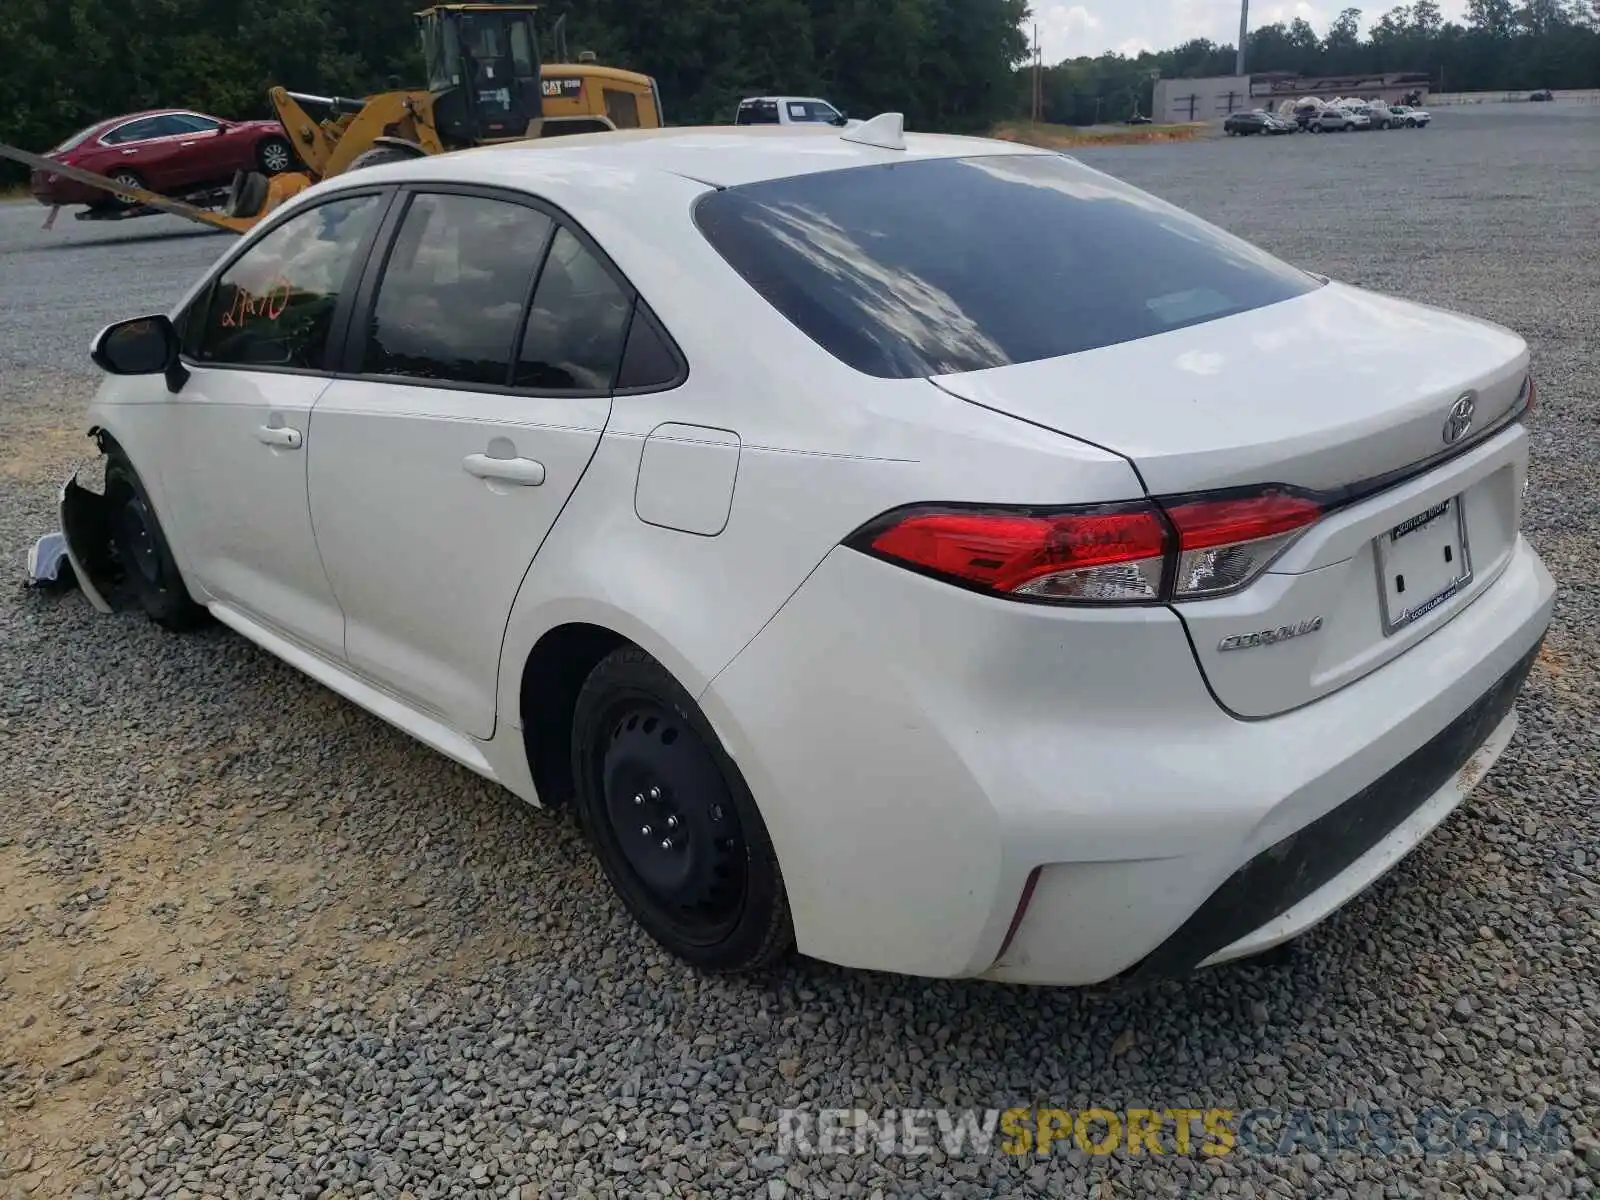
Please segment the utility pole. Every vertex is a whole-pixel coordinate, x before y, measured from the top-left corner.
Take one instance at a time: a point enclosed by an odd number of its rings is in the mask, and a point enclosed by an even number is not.
[[[1041,66],[1042,54],[1038,39],[1037,24],[1033,26],[1033,42],[1034,58],[1033,67],[1032,122],[1036,124],[1041,114],[1042,91]]]
[[[1243,77],[1246,72],[1246,47],[1248,28],[1248,14],[1249,0],[1241,0],[1241,13],[1236,65],[1236,75]]]

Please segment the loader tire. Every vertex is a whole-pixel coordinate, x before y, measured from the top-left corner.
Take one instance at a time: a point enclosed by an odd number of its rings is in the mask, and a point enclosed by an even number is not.
[[[350,171],[409,160],[420,156],[416,153],[393,146],[380,145],[363,152],[350,162],[346,170]]]
[[[225,210],[226,216],[245,218],[259,215],[267,200],[269,185],[267,177],[257,172],[238,171],[235,175],[229,194]]]

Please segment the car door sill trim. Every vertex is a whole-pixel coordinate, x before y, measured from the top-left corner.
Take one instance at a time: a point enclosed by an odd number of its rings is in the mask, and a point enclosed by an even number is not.
[[[485,778],[499,783],[498,775],[474,739],[451,729],[435,719],[375,687],[225,603],[213,602],[209,609],[219,621],[348,700]]]

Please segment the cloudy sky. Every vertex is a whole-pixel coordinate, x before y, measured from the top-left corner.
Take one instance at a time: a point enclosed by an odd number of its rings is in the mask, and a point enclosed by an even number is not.
[[[1111,49],[1127,54],[1167,48],[1192,38],[1205,37],[1226,45],[1237,41],[1240,0],[1035,0],[1031,3],[1046,64],[1083,54],[1094,56]],[[1365,26],[1400,3],[1396,0],[1250,0],[1250,27],[1303,17],[1322,35],[1345,6],[1362,8]],[[1439,0],[1447,19],[1462,19],[1467,0]]]

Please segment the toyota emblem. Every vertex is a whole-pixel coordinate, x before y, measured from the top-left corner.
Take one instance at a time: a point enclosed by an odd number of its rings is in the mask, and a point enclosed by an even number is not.
[[[1455,444],[1465,437],[1472,427],[1475,411],[1475,398],[1473,393],[1469,392],[1460,396],[1452,406],[1443,428],[1443,437],[1446,444]]]

